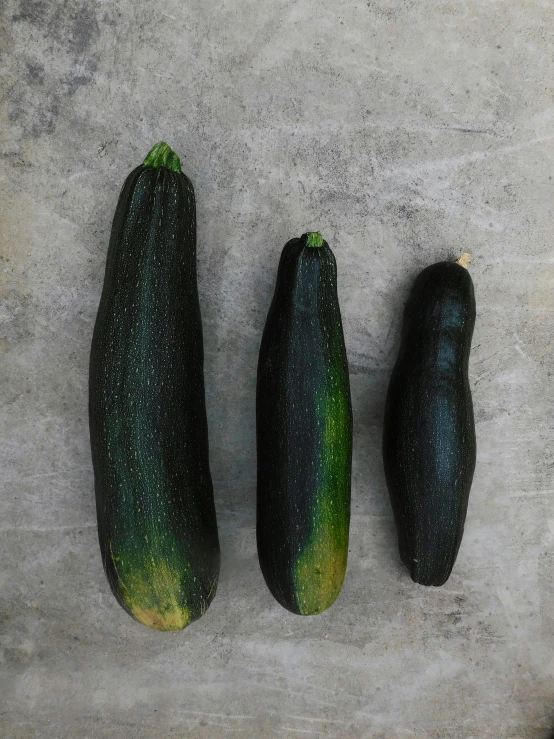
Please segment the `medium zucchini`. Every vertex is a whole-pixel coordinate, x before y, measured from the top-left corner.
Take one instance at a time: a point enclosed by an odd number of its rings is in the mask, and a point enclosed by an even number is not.
[[[179,630],[205,613],[216,591],[220,555],[209,460],[203,372],[203,337],[197,287],[195,201],[192,184],[181,171],[179,159],[165,143],[159,143],[149,153],[144,162],[128,176],[120,196],[112,228],[103,290],[94,330],[90,361],[89,414],[100,545],[104,567],[112,590],[123,608],[141,623],[160,630]]]
[[[316,614],[329,607],[339,594],[346,571],[349,532],[352,437],[352,418],[348,367],[336,283],[336,263],[331,249],[318,233],[308,233],[287,243],[281,255],[275,292],[264,330],[259,357],[257,387],[257,448],[258,470],[257,503],[257,544],[261,568],[268,587],[279,603],[292,612],[305,615]]]
[[[391,378],[386,401],[383,443],[383,455],[387,483],[397,528],[400,554],[414,581],[423,585],[442,586],[450,575],[461,543],[476,459],[476,443],[472,401],[468,377],[468,364],[475,319],[475,302],[473,284],[467,268],[469,255],[463,254],[457,262],[441,262],[424,269],[416,279],[405,308],[401,347]]]

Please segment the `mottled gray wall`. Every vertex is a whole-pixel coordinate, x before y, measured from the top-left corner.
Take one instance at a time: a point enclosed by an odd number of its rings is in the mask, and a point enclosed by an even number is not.
[[[554,494],[552,341],[554,325],[553,173],[554,155],[554,6],[550,0],[375,0],[164,0],[149,1],[4,0],[1,7],[1,334],[1,639],[0,735],[10,739],[280,737],[548,737],[554,726]],[[212,465],[224,563],[217,598],[204,618],[180,634],[159,634],[134,623],[116,604],[103,575],[97,542],[87,423],[87,363],[113,211],[123,179],[159,138],[174,146],[196,188],[199,213],[199,274],[204,325]],[[330,611],[313,618],[293,617],[273,601],[261,578],[255,551],[255,371],[260,337],[283,243],[308,229],[320,229],[335,250],[354,400],[355,444],[351,553],[344,591]],[[422,266],[470,250],[479,310],[470,370],[477,420],[478,460],[464,540],[453,576],[441,590],[415,586],[399,563],[379,450],[385,388],[398,345],[402,307],[410,283]]]

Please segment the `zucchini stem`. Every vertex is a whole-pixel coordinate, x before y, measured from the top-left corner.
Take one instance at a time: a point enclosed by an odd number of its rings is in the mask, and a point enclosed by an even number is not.
[[[152,147],[143,162],[144,166],[157,167],[165,167],[180,174],[181,168],[180,159],[171,148],[169,145],[164,142],[159,142]]]
[[[309,232],[305,234],[306,246],[311,247],[321,247],[324,242],[322,235],[318,232]]]
[[[466,252],[463,252],[458,258],[458,259],[454,261],[461,266],[467,269],[471,259],[471,254]]]

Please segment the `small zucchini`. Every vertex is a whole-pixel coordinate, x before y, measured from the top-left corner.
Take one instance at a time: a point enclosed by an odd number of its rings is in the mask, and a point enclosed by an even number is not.
[[[474,287],[467,266],[469,255],[464,254],[455,262],[441,262],[424,269],[416,279],[405,308],[401,347],[391,378],[386,401],[383,442],[383,455],[386,478],[397,528],[400,554],[414,581],[423,585],[442,586],[450,575],[461,543],[476,459],[476,445],[473,408],[468,376],[468,364],[475,319]]]
[[[268,587],[279,603],[294,613],[306,615],[319,613],[330,606],[339,594],[344,579],[348,552],[352,441],[352,416],[348,367],[337,293],[336,264],[333,253],[319,233],[308,233],[288,242],[282,252],[274,295],[263,334],[258,365],[257,394],[257,449],[258,471],[257,502],[257,542],[260,565]]]
[[[178,157],[165,143],[158,143],[128,177],[122,189],[113,222],[103,290],[93,336],[90,363],[89,412],[100,546],[104,567],[114,595],[126,611],[143,624],[161,630],[181,629],[204,614],[216,592],[220,555],[209,460],[203,372],[203,344],[196,271],[196,233],[194,188],[182,171]]]

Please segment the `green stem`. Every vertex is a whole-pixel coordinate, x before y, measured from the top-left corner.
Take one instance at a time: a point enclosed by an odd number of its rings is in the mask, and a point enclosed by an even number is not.
[[[144,166],[157,167],[161,167],[163,166],[173,171],[180,173],[181,169],[180,159],[170,147],[164,142],[159,142],[151,148],[143,162]]]
[[[306,246],[311,247],[321,247],[324,242],[322,235],[318,232],[309,232],[305,235],[306,241]]]

